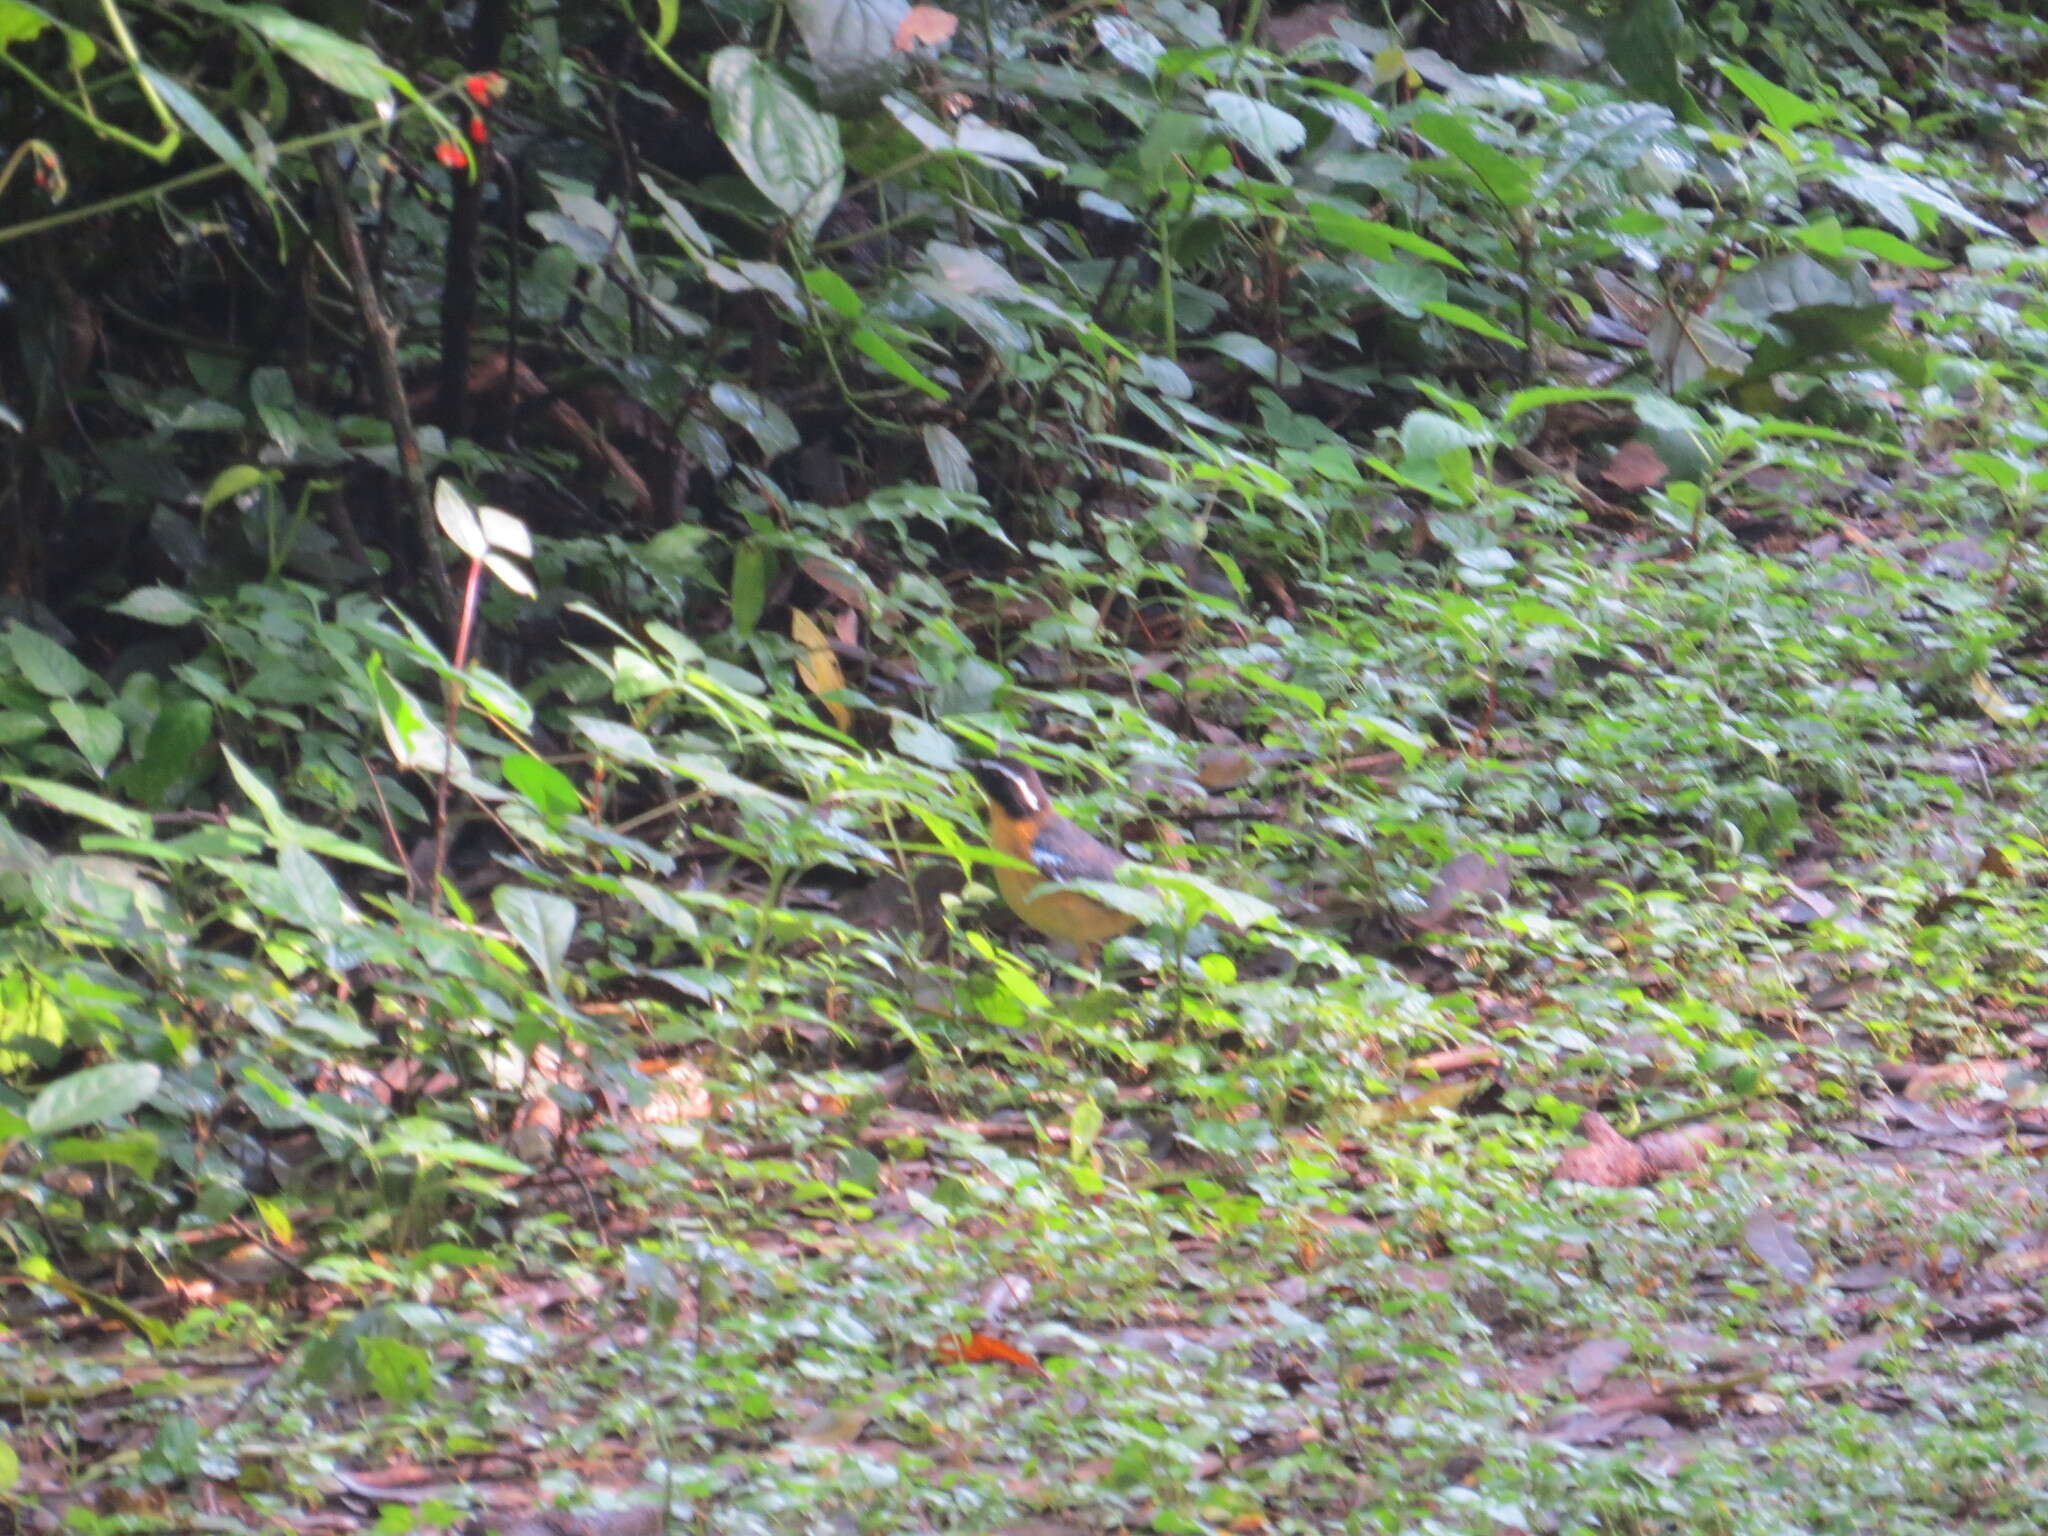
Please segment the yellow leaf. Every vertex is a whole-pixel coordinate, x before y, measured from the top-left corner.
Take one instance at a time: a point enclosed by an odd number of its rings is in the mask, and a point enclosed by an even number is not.
[[[1974,696],[1984,714],[1997,723],[2010,723],[2025,719],[2027,711],[2009,701],[1982,671],[1972,674],[1970,685]]]
[[[842,730],[852,730],[852,712],[842,701],[824,696],[845,688],[845,679],[828,637],[815,621],[802,610],[791,608],[791,637],[804,651],[795,664],[799,678],[808,691],[817,696],[836,725]]]

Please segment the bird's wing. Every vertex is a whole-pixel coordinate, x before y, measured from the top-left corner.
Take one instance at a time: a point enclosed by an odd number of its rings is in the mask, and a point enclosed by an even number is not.
[[[1047,881],[1113,880],[1121,859],[1108,848],[1071,824],[1057,822],[1043,828],[1031,847],[1029,858],[1037,872]]]

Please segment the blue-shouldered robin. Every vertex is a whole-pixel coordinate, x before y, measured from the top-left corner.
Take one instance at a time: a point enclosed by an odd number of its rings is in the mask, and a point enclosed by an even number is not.
[[[1055,888],[1059,883],[1088,880],[1111,882],[1126,859],[1055,811],[1036,770],[1008,759],[981,759],[967,765],[986,796],[991,845],[996,851],[1030,867],[999,866],[995,871],[996,886],[1008,906],[1030,926],[1047,935],[1074,943],[1084,954],[1133,928],[1139,920],[1080,891]]]

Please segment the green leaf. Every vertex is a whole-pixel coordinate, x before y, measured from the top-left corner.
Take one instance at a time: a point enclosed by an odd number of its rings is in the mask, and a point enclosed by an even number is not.
[[[903,71],[907,56],[895,47],[896,33],[909,10],[907,0],[787,0],[787,9],[796,22],[811,62],[821,102],[833,111],[849,114],[869,108]]]
[[[139,588],[109,607],[109,611],[145,622],[170,627],[182,626],[203,617],[203,610],[183,594],[171,588],[157,585]]]
[[[1207,91],[1205,103],[1232,138],[1268,162],[1277,164],[1281,158],[1299,149],[1306,141],[1306,127],[1297,117],[1268,103],[1238,92],[1220,89]]]
[[[182,780],[198,775],[209,745],[213,745],[213,706],[203,698],[179,698],[160,709],[141,748],[141,756],[124,769],[120,785],[136,799],[161,806]]]
[[[557,823],[583,810],[582,800],[573,783],[560,769],[530,754],[518,753],[507,757],[502,764],[502,771],[507,782],[520,792],[550,823]]]
[[[331,86],[349,96],[380,105],[388,102],[400,78],[369,48],[314,23],[300,19],[272,6],[236,6],[235,15],[253,28],[276,49]]]
[[[1527,205],[1534,191],[1535,172],[1531,161],[1511,155],[1479,139],[1465,118],[1439,112],[1419,114],[1410,124],[1414,132],[1450,157],[1501,207],[1510,211]]]
[[[146,63],[137,64],[138,73],[153,88],[169,110],[261,196],[268,198],[269,189],[255,162],[244,147],[209,108],[175,79]]]
[[[841,195],[845,163],[836,122],[818,113],[784,81],[779,72],[748,49],[732,45],[713,54],[708,71],[713,125],[749,180],[771,203],[791,219],[800,241],[807,246]]]
[[[759,622],[765,603],[768,569],[768,554],[758,543],[748,540],[735,551],[730,602],[734,629],[742,637],[752,634]]]
[[[1517,349],[1522,349],[1525,345],[1521,338],[1507,331],[1479,313],[1456,303],[1440,300],[1425,300],[1418,307],[1424,312],[1462,328]]]
[[[1678,0],[1629,0],[1606,13],[1612,18],[1601,35],[1609,61],[1633,93],[1661,105],[1689,121],[1702,116],[1682,82],[1681,53],[1691,34]]]
[[[899,716],[891,724],[891,740],[896,749],[906,757],[942,772],[957,770],[960,761],[955,743],[951,737],[928,722],[915,717]]]
[[[1510,424],[1529,412],[1560,404],[1579,403],[1603,400],[1632,400],[1637,398],[1627,390],[1561,386],[1545,386],[1516,391],[1505,403],[1500,414],[1503,424]]]
[[[1439,244],[1405,229],[1353,215],[1325,203],[1314,203],[1309,210],[1311,225],[1318,237],[1329,243],[1376,260],[1387,260],[1397,249],[1461,271],[1469,270],[1457,256]]]
[[[107,1137],[67,1137],[58,1139],[47,1148],[45,1154],[52,1162],[66,1164],[111,1164],[129,1168],[145,1180],[153,1178],[161,1157],[160,1144],[155,1134],[139,1128],[130,1128]]]
[[[863,302],[858,294],[844,278],[828,268],[808,268],[801,274],[806,289],[814,298],[818,298],[844,319],[858,319],[864,308]]]
[[[28,1105],[24,1115],[33,1134],[48,1135],[86,1125],[105,1126],[124,1118],[156,1092],[161,1080],[161,1070],[151,1063],[109,1063],[84,1069],[45,1085]]]
[[[120,718],[110,710],[100,706],[82,705],[68,699],[54,702],[49,709],[52,717],[84,758],[96,777],[104,780],[122,744],[124,731]]]
[[[793,422],[781,406],[745,387],[725,379],[712,384],[708,392],[710,403],[729,420],[745,429],[757,442],[765,458],[772,460],[801,446],[801,438]]]
[[[944,401],[948,391],[923,373],[898,349],[872,329],[864,326],[855,328],[848,336],[850,343],[893,377],[922,391],[933,398]]]
[[[1755,70],[1739,64],[1721,63],[1717,66],[1721,74],[1755,105],[1772,127],[1782,133],[1791,133],[1802,127],[1824,120],[1828,114],[1820,108],[1769,80]]]
[[[142,812],[60,782],[25,776],[13,775],[0,780],[19,791],[34,796],[62,812],[94,823],[127,837],[144,838],[149,836],[152,828],[151,818]]]
[[[5,638],[7,648],[22,677],[38,692],[50,698],[73,698],[91,687],[93,674],[57,642],[41,632],[17,621],[10,621]]]
[[[1123,67],[1148,79],[1155,77],[1167,48],[1155,36],[1124,16],[1105,16],[1096,18],[1093,25],[1098,40],[1115,61]]]
[[[492,907],[508,932],[531,959],[551,994],[560,997],[563,966],[575,931],[577,912],[573,903],[566,898],[525,887],[501,885],[492,890]]]

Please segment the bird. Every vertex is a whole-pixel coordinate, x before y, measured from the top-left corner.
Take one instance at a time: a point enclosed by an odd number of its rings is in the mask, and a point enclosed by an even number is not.
[[[1047,888],[1072,881],[1113,881],[1127,860],[1055,810],[1036,770],[1008,758],[976,759],[967,765],[986,797],[991,846],[1017,863],[996,868],[995,883],[1006,904],[1031,927],[1048,936],[1075,944],[1085,957],[1096,947],[1133,929],[1139,920],[1079,890]]]

